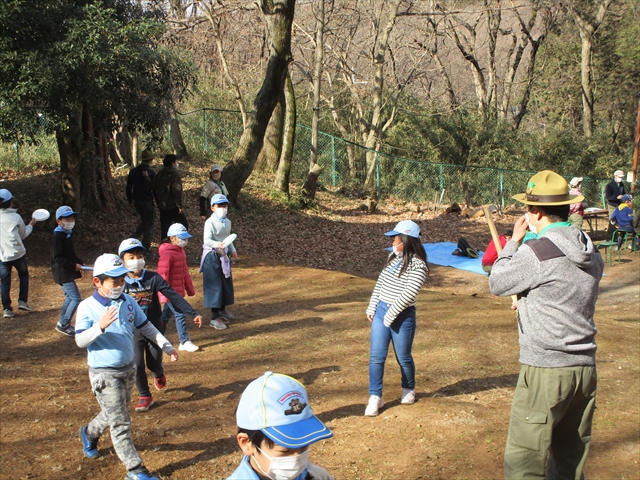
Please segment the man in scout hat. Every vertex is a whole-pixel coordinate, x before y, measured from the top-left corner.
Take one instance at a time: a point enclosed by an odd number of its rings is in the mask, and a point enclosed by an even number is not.
[[[516,221],[512,236],[494,264],[489,281],[491,292],[501,296],[518,295],[518,325],[521,369],[513,400],[504,462],[505,478],[581,478],[590,443],[596,391],[595,338],[596,330],[593,319],[599,284],[604,267],[602,257],[588,236],[568,222],[569,205],[583,200],[582,196],[570,195],[567,181],[553,171],[542,171],[531,177],[526,192],[512,197],[527,206],[527,213]],[[528,228],[537,233],[537,238],[520,245]],[[544,465],[549,453],[546,475]]]
[[[139,239],[142,234],[142,245],[149,251],[151,243],[155,218],[154,193],[151,188],[151,184],[157,173],[149,166],[153,162],[154,156],[150,150],[146,149],[141,153],[141,164],[131,169],[128,175],[126,191],[128,201],[133,204],[140,218],[140,223],[130,237]]]

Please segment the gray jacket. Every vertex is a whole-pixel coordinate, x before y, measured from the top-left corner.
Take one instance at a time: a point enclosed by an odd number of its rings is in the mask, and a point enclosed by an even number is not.
[[[589,237],[575,227],[557,226],[543,231],[538,240],[520,245],[514,241],[509,241],[493,266],[489,281],[491,292],[501,296],[518,295],[520,363],[537,367],[562,367],[595,365],[596,342],[594,338],[597,332],[593,319],[599,286],[604,266],[602,258]],[[549,247],[542,238],[548,238],[559,250],[557,255],[541,254],[542,247]]]

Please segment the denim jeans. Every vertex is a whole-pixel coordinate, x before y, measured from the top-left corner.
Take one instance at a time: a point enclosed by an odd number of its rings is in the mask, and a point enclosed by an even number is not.
[[[79,290],[75,282],[73,281],[62,284],[61,287],[65,296],[65,299],[62,306],[58,323],[63,326],[69,325],[73,316],[74,315],[79,304],[82,300]]]
[[[186,324],[186,315],[174,308],[171,302],[167,302],[164,307],[161,318],[165,325],[165,327],[173,314],[175,316],[176,324],[176,329],[178,333],[180,344],[184,343],[190,340],[187,329]]]
[[[11,303],[10,293],[11,283],[11,270],[13,266],[18,273],[19,279],[19,301],[28,302],[28,297],[29,279],[26,256],[22,256],[21,258],[6,262],[0,262],[0,287],[3,309],[8,310],[12,310]]]
[[[411,354],[416,325],[416,307],[410,307],[401,312],[390,327],[385,327],[383,319],[390,305],[385,302],[379,301],[371,326],[370,356],[369,367],[369,394],[382,397],[384,367],[390,343],[393,343],[396,358],[401,370],[401,382],[402,388],[415,389],[415,365]]]

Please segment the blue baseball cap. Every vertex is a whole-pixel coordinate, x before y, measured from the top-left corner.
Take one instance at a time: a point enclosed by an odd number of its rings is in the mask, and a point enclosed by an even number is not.
[[[621,197],[621,201],[624,202],[631,201],[633,199],[632,195],[626,194]]]
[[[179,223],[173,223],[169,228],[167,232],[167,237],[175,236],[181,239],[187,239],[194,237],[190,234],[189,234],[185,226]]]
[[[93,276],[96,277],[103,274],[113,278],[122,276],[132,271],[124,266],[122,260],[117,255],[111,254],[103,254],[96,259],[93,269]]]
[[[212,198],[210,202],[211,206],[218,204],[228,204],[229,202],[227,198],[224,194],[215,194]]]
[[[5,189],[0,189],[0,202],[6,202],[14,198],[13,197],[13,196],[9,190]]]
[[[73,211],[73,209],[69,206],[60,206],[56,211],[56,219],[64,218],[67,217],[78,214],[78,212]]]
[[[403,220],[396,225],[393,230],[385,233],[386,236],[398,236],[396,235],[404,234],[415,238],[419,238],[421,233],[420,228],[416,223],[410,220]]]
[[[310,407],[305,387],[297,380],[288,376],[268,371],[260,377],[252,381],[243,392],[236,413],[238,427],[249,430],[259,430],[266,436],[277,444],[289,448],[301,448],[312,444],[318,441],[332,437],[333,433],[314,415]]]
[[[147,250],[138,239],[130,238],[123,241],[120,245],[118,250],[118,254],[120,257],[124,253],[131,250],[139,248],[145,251]]]

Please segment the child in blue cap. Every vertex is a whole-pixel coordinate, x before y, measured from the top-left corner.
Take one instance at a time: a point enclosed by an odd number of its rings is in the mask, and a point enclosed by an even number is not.
[[[318,441],[333,437],[332,433],[312,412],[305,387],[294,378],[280,374],[267,372],[250,383],[242,394],[236,413],[238,429],[237,440],[241,450],[245,455],[240,465],[227,480],[261,480],[265,478],[273,480],[334,480],[325,469],[308,462],[309,446]]]

